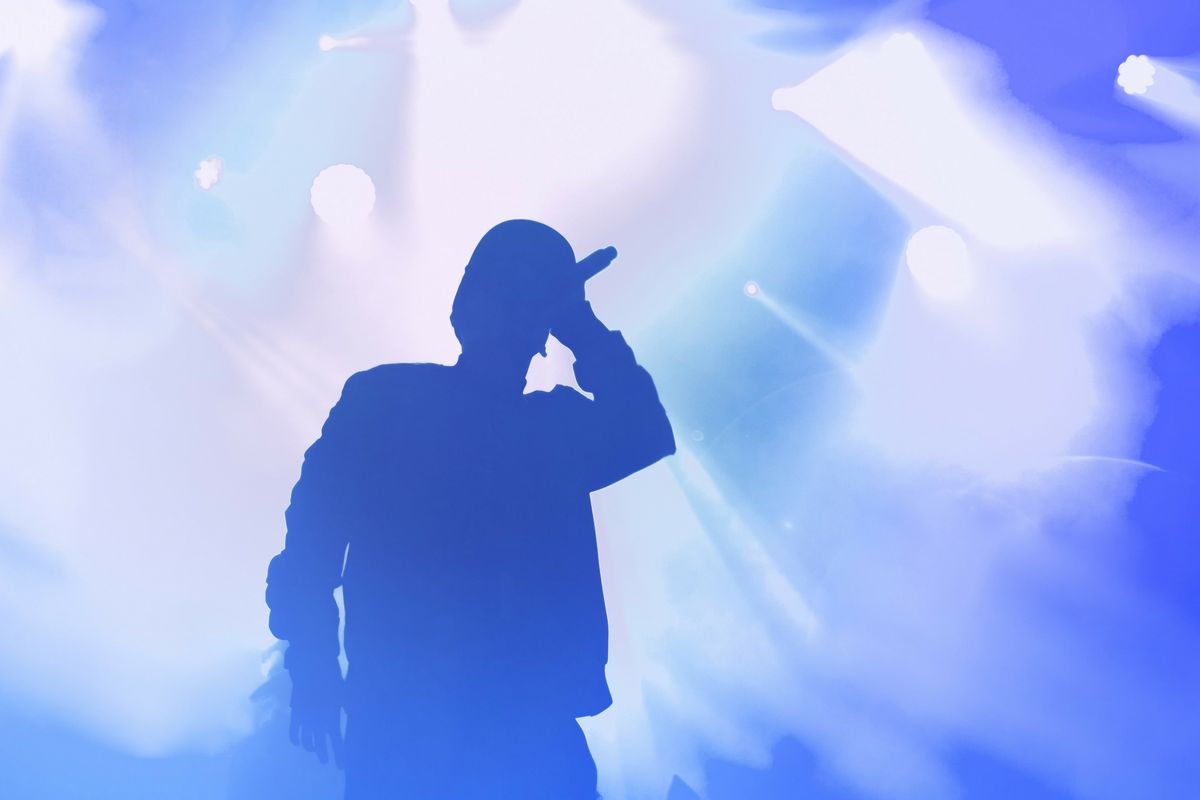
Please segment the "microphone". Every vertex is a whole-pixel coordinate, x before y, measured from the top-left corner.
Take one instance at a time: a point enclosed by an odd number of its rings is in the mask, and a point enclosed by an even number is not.
[[[608,267],[617,256],[617,251],[615,247],[610,246],[594,252],[578,262],[575,278],[580,283],[584,283]]]

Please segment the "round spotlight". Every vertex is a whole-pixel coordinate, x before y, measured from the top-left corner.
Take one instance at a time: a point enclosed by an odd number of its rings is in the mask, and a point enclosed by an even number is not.
[[[761,290],[758,284],[754,281],[747,281],[743,289],[745,296],[753,298],[758,296],[761,294]]]
[[[337,46],[337,42],[335,38],[327,34],[320,36],[318,40],[318,46],[321,51],[328,52],[332,50]]]
[[[1128,94],[1135,95],[1144,95],[1154,83],[1155,67],[1148,57],[1144,55],[1130,55],[1118,68],[1117,84]]]
[[[375,188],[371,178],[359,167],[348,164],[337,164],[322,170],[313,181],[310,192],[310,199],[313,210],[322,221],[333,226],[346,226],[364,222],[373,209],[376,197]]]
[[[196,185],[201,189],[206,191],[212,189],[219,181],[223,173],[224,165],[223,159],[218,156],[211,156],[199,162],[193,174]]]
[[[906,248],[906,262],[913,279],[925,294],[939,301],[952,301],[961,299],[969,293],[971,286],[971,270],[969,253],[965,243],[958,233],[948,227],[937,225],[920,229],[910,239]]]

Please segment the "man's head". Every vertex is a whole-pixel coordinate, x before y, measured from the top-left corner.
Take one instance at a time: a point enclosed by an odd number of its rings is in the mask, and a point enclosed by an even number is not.
[[[549,226],[528,220],[510,220],[493,227],[479,242],[468,264],[453,303],[451,322],[464,354],[499,368],[525,371],[533,355],[543,350],[550,331],[553,309],[563,301],[570,271],[576,264],[573,250],[563,236]]]

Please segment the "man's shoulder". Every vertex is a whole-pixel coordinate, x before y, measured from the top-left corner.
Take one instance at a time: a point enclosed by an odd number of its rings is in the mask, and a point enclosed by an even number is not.
[[[385,385],[425,383],[442,379],[450,368],[444,365],[429,363],[387,363],[354,373],[346,382],[347,389],[355,389]]]
[[[450,368],[444,365],[427,363],[387,363],[354,373],[345,383],[342,393],[342,400],[370,397],[377,397],[381,395],[401,396],[416,392],[427,391],[444,380]]]

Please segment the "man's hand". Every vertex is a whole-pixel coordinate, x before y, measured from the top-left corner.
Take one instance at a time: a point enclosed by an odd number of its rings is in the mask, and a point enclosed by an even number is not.
[[[605,268],[616,258],[617,252],[612,246],[596,251],[578,263],[575,268],[576,272],[570,276],[570,284],[552,319],[551,333],[568,348],[574,350],[576,345],[586,342],[588,338],[607,332],[607,328],[599,321],[585,297],[584,283],[589,278]]]
[[[289,736],[292,742],[317,755],[321,763],[327,763],[330,749],[339,770],[343,765],[342,755],[343,741],[341,729],[341,717],[343,681],[340,669],[335,659],[332,663],[319,668],[308,665],[290,670],[293,683]]]
[[[556,316],[551,328],[551,334],[566,347],[574,352],[580,347],[586,347],[589,341],[593,341],[609,332],[608,328],[597,318],[588,302],[581,299],[580,301],[564,306]]]

